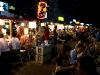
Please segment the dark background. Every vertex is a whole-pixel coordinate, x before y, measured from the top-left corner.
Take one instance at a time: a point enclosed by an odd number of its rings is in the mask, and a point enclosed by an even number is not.
[[[57,2],[59,10],[64,14],[65,14],[65,16],[67,15],[71,18],[75,18],[80,21],[82,22],[89,23],[93,23],[93,25],[98,26],[99,26],[99,22],[100,18],[99,19],[100,13],[100,7],[99,9],[100,5],[99,7],[100,3],[99,0],[58,0],[58,2]],[[10,11],[20,15],[28,15],[28,17],[32,18],[30,19],[36,18],[36,5],[35,7],[36,3],[36,0],[3,0],[3,2],[5,2],[9,3],[10,7],[11,5],[16,7],[16,11],[11,11],[10,9]],[[39,0],[37,0],[38,3]],[[46,1],[49,2],[49,0]]]

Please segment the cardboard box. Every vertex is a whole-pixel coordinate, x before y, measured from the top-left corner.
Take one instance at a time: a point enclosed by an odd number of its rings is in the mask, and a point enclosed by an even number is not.
[[[49,46],[39,46],[41,47],[36,46],[36,54],[39,55],[44,55],[50,52],[51,52],[51,47]]]
[[[36,54],[39,55],[44,55],[48,52],[47,51],[46,47],[40,47],[36,46]]]
[[[36,59],[35,57],[36,63],[38,63],[42,64],[46,62],[46,55],[40,56],[42,55],[36,55]]]
[[[47,59],[50,60],[51,58],[51,52],[47,53]]]
[[[48,44],[47,53],[51,52],[51,47],[53,46],[49,45]]]
[[[38,63],[43,64],[47,62],[49,59],[49,58],[48,54],[44,54],[46,55],[36,55],[36,59],[35,57],[36,63]]]

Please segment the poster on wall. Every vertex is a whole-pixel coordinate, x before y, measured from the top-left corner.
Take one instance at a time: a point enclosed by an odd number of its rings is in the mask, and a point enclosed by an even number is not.
[[[8,3],[2,2],[0,0],[0,11],[8,11],[9,9]]]

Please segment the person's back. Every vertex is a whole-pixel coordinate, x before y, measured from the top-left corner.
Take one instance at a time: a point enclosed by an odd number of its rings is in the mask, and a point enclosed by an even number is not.
[[[62,35],[61,29],[59,29],[58,32],[58,37],[61,37]]]
[[[0,41],[0,57],[1,55],[1,54],[4,48],[2,43]]]
[[[0,52],[5,52],[9,50],[8,47],[9,49],[7,41],[5,40],[3,34],[0,34],[0,41],[4,47],[4,49]]]
[[[31,47],[31,43],[28,36],[27,35],[23,35],[22,37],[21,35],[20,42],[21,47],[27,49],[25,50],[29,50]]]
[[[17,38],[15,33],[13,33],[12,36],[13,36],[9,43],[9,47],[10,49],[15,50],[20,49],[20,42],[18,38]]]
[[[15,49],[20,49],[20,43],[18,38],[12,38],[10,42],[12,43],[12,48]]]

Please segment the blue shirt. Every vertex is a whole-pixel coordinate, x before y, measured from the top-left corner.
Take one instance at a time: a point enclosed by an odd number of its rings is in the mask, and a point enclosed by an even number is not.
[[[19,39],[15,37],[16,38],[12,38],[9,43],[9,48],[12,49],[20,49],[20,43]]]
[[[83,51],[80,53],[78,55],[75,49],[73,51],[72,49],[70,53],[71,59],[70,65],[71,64],[76,64],[77,62],[77,60],[76,59],[81,56],[82,56],[83,52]],[[90,55],[90,53],[88,49],[87,51],[87,55]]]

